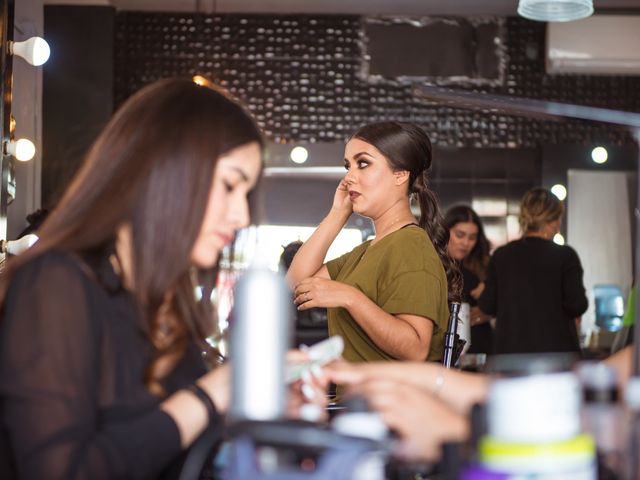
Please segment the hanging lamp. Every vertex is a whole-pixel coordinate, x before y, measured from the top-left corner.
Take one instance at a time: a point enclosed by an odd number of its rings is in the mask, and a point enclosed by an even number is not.
[[[538,21],[553,22],[564,22],[582,19],[592,15],[594,11],[593,4],[593,0],[519,0],[517,12],[521,16],[525,18]]]

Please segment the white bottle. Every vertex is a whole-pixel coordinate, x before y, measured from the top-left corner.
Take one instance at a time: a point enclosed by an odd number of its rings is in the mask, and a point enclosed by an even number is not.
[[[285,357],[289,342],[293,311],[289,290],[282,276],[259,266],[250,268],[239,280],[235,292],[235,317],[231,328],[231,340],[230,347],[232,375],[232,402],[230,410],[230,417],[235,420],[253,420],[264,421],[282,419],[285,414]]]

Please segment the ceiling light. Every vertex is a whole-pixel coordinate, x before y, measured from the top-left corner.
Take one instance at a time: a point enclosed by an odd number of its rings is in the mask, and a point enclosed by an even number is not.
[[[594,13],[593,0],[519,0],[517,12],[521,16],[532,20],[548,22],[564,22],[582,19],[588,17]]]
[[[567,190],[565,186],[561,184],[556,184],[551,187],[551,191],[559,200],[563,201],[567,196]]]
[[[598,164],[602,164],[606,162],[608,159],[608,153],[607,149],[601,146],[598,146],[593,149],[591,153],[591,157],[594,162]]]
[[[563,245],[565,244],[565,240],[562,234],[558,233],[556,234],[555,234],[553,238],[553,242],[559,245]]]
[[[304,147],[300,146],[296,146],[291,150],[290,154],[290,158],[293,162],[298,164],[302,164],[306,162],[308,158],[308,150]]]

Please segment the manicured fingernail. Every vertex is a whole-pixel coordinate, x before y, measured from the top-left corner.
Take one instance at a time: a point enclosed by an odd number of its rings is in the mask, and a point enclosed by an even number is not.
[[[301,406],[299,411],[299,415],[301,419],[312,422],[318,421],[322,415],[322,410],[319,405],[313,404],[305,404]]]
[[[301,375],[301,380],[302,378],[303,383],[308,384],[312,382],[312,379],[311,374],[309,370],[304,370]]]
[[[323,375],[323,371],[321,367],[319,365],[315,364],[310,368],[311,374],[313,374],[316,378],[320,379]]]
[[[316,393],[314,389],[309,385],[305,383],[301,386],[302,395],[303,393],[304,397],[311,401],[311,400],[315,399],[316,395]]]

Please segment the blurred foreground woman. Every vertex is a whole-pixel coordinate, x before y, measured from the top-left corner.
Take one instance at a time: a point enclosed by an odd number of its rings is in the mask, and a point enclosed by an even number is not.
[[[90,150],[85,163],[58,206],[40,229],[40,241],[30,250],[10,262],[2,277],[0,335],[0,469],[3,478],[91,479],[108,478],[177,478],[185,451],[211,422],[219,422],[229,403],[229,368],[220,364],[220,356],[204,339],[213,333],[216,323],[209,295],[215,279],[220,252],[250,220],[248,197],[262,172],[262,138],[254,122],[241,106],[219,91],[198,86],[189,81],[173,79],[152,84],[130,98],[115,115]],[[195,295],[196,285],[205,289],[200,301]]]

